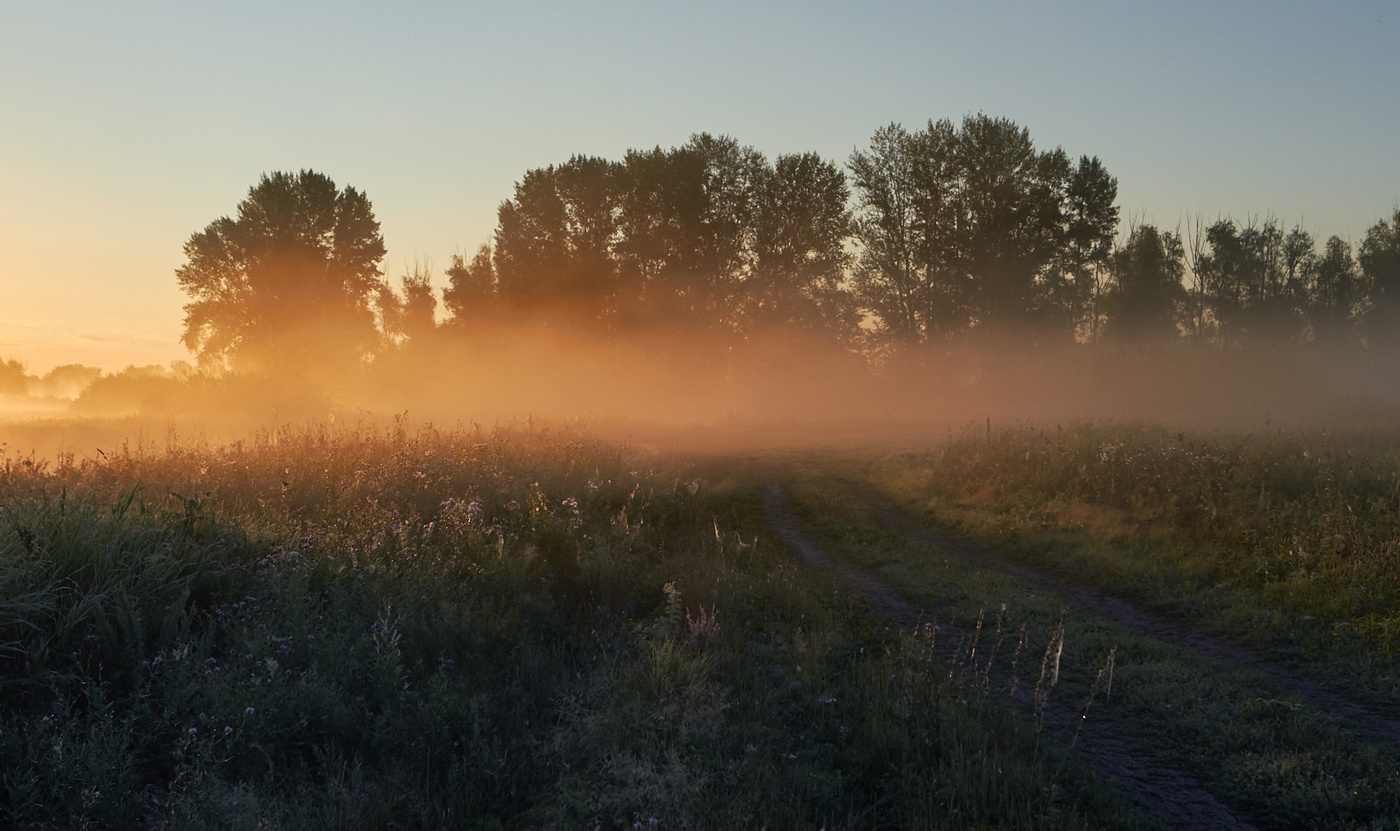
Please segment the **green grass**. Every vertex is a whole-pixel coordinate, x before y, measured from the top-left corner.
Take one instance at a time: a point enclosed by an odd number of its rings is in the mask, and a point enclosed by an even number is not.
[[[758,492],[719,464],[696,467],[647,458],[578,434],[412,430],[401,421],[389,430],[284,430],[225,447],[175,444],[159,453],[123,448],[94,459],[4,459],[0,472],[0,824],[21,827],[187,828],[652,827],[1062,828],[1151,826],[971,674],[936,660],[921,636],[893,631],[826,575],[801,571],[763,527]]]
[[[1114,709],[1098,711],[1123,734],[1197,771],[1225,801],[1244,807],[1269,828],[1387,827],[1400,812],[1400,786],[1395,749],[1351,732],[1342,720],[1307,707],[1248,675],[1131,632],[1013,578],[971,567],[931,545],[898,537],[883,529],[829,473],[870,478],[925,520],[952,527],[996,557],[1033,566],[1096,590],[1125,597],[1202,630],[1231,638],[1385,713],[1400,710],[1396,693],[1400,574],[1396,568],[1400,458],[1395,437],[1306,435],[1190,436],[1148,427],[1083,426],[1062,430],[1019,429],[997,434],[975,434],[923,452],[809,465],[807,481],[798,491],[808,520],[826,528],[828,546],[910,591],[917,600],[966,622],[1003,601],[1034,632],[1049,629],[1066,606],[1066,659],[1075,696],[1109,647],[1118,646]]]
[[[1085,426],[1060,431],[1018,430],[986,437],[969,437],[929,451],[889,457],[872,476],[911,509],[1019,551],[1018,556],[1192,620],[1197,625],[1320,664],[1318,670],[1329,675],[1337,652],[1392,677],[1400,650],[1400,442],[1392,435],[1271,434],[1255,436],[1193,436],[1152,428]]]

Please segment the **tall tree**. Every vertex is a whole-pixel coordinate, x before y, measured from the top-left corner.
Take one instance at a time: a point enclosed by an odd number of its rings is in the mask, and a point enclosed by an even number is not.
[[[496,289],[497,284],[490,245],[481,245],[469,262],[462,254],[454,255],[451,264],[445,273],[449,280],[449,286],[443,290],[443,304],[448,315],[447,325],[451,327],[462,327],[478,321],[495,311]]]
[[[1062,208],[1062,240],[1054,263],[1046,277],[1047,304],[1056,325],[1070,335],[1082,335],[1091,341],[1096,337],[1099,314],[1098,305],[1119,221],[1116,178],[1111,176],[1097,157],[1081,156],[1069,180]]]
[[[1356,320],[1363,298],[1362,283],[1350,245],[1335,234],[1327,240],[1322,255],[1316,259],[1312,267],[1308,287],[1309,305],[1308,314],[1315,341],[1326,344],[1334,344],[1345,340],[1355,333]]]
[[[612,311],[618,289],[618,276],[610,260],[610,243],[615,230],[614,207],[618,172],[616,165],[600,158],[576,156],[564,165],[528,171],[515,188],[514,198],[500,205],[494,252],[494,269],[498,296],[505,305],[519,310],[532,309],[567,310],[576,314],[605,316]]]
[[[856,193],[856,210],[853,227],[860,246],[856,270],[856,284],[864,304],[876,316],[887,333],[899,339],[920,340],[938,328],[937,312],[946,312],[952,301],[947,287],[935,287],[924,262],[928,258],[923,227],[930,223],[919,212],[937,209],[938,204],[918,204],[915,189],[916,140],[900,125],[892,124],[875,131],[868,151],[853,153],[848,163]]]
[[[514,198],[501,205],[493,255],[471,266],[454,260],[446,302],[455,320],[460,286],[476,285],[475,273],[494,274],[497,298],[509,309],[567,309],[606,328],[664,327],[738,332],[782,319],[803,325],[856,324],[841,291],[849,220],[845,179],[839,169],[813,154],[786,156],[771,166],[763,155],[729,137],[700,133],[678,148],[629,151],[622,163],[576,157],[565,165],[529,171],[516,188]]]
[[[721,294],[731,297],[751,274],[755,264],[754,250],[757,216],[761,209],[762,190],[769,184],[772,169],[763,155],[752,147],[742,146],[732,137],[701,133],[693,136],[681,150],[697,155],[703,166],[704,209],[700,229],[701,239],[696,247],[702,260],[696,265],[700,271],[713,276],[716,288]]]
[[[1181,303],[1185,300],[1185,289],[1182,283],[1184,248],[1179,235],[1161,232],[1151,224],[1134,227],[1126,243],[1115,251],[1111,259],[1110,284],[1104,304],[1106,313],[1106,336],[1122,340],[1164,339],[1176,336]]]
[[[1072,334],[1087,311],[1088,286],[1105,262],[1117,222],[1116,183],[1097,159],[1082,158],[1076,167],[1061,150],[1036,152],[1027,130],[1007,120],[971,115],[958,127],[943,119],[912,135],[896,124],[876,132],[868,152],[854,152],[849,163],[857,195],[856,238],[860,244],[859,285],[863,300],[890,335],[915,339],[976,329],[1011,331],[1050,327]]]
[[[176,271],[179,286],[194,299],[185,306],[184,344],[195,353],[201,366],[266,369],[285,366],[290,356],[343,366],[364,357],[378,342],[371,305],[383,280],[379,265],[386,250],[368,198],[350,186],[341,190],[325,175],[305,169],[298,174],[279,172],[264,175],[237,207],[237,218],[221,217],[190,237],[184,248],[187,262]]]
[[[760,177],[753,222],[752,269],[745,286],[747,323],[758,326],[779,325],[792,328],[821,329],[838,334],[852,334],[856,328],[855,311],[842,287],[849,258],[844,246],[850,230],[849,191],[841,169],[814,153],[780,156],[772,168],[766,168]]]
[[[1068,163],[1061,151],[1038,155],[1026,130],[1006,120],[980,116],[966,119],[956,139],[957,162],[956,177],[942,182],[929,181],[940,199],[952,196],[957,207],[953,225],[945,231],[956,240],[958,255],[953,264],[961,281],[968,287],[973,324],[1010,331],[1024,329],[1043,305],[1037,294],[1037,280],[1055,256],[1062,217],[1060,187],[1068,176]]]
[[[629,150],[623,163],[624,186],[618,204],[619,232],[615,252],[621,275],[638,300],[632,319],[638,324],[690,325],[717,321],[722,315],[724,276],[705,268],[715,262],[715,248],[708,242],[705,224],[709,210],[706,188],[709,177],[708,160],[694,148],[683,147],[667,150],[657,147],[648,151]]]
[[[1204,235],[1205,247],[1196,260],[1195,267],[1201,290],[1206,299],[1219,343],[1256,343],[1301,339],[1305,333],[1306,275],[1313,256],[1311,237],[1299,228],[1286,236],[1275,220],[1269,219],[1260,224],[1252,222],[1241,228],[1232,219],[1220,219],[1207,228]]]
[[[1366,327],[1368,340],[1374,347],[1393,354],[1400,351],[1400,209],[1396,209],[1393,219],[1379,221],[1369,229],[1359,248],[1358,260],[1365,279],[1371,306],[1367,314]]]

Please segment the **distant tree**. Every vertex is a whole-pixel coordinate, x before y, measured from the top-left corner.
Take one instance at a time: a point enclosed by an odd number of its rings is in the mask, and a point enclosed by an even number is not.
[[[600,158],[577,156],[563,165],[528,171],[515,188],[514,198],[500,205],[494,250],[494,270],[497,296],[506,307],[516,310],[569,310],[585,316],[609,317],[615,313],[619,292],[618,275],[610,258],[610,244],[615,231],[614,207],[616,200],[618,170],[616,164]]]
[[[1400,209],[1396,209],[1393,219],[1379,221],[1369,229],[1360,246],[1357,258],[1365,280],[1370,303],[1366,318],[1367,338],[1373,347],[1393,353],[1400,349]]]
[[[923,229],[929,222],[919,212],[935,206],[919,205],[915,185],[916,140],[901,125],[893,124],[875,131],[868,151],[853,153],[848,162],[855,190],[856,206],[853,222],[854,236],[860,246],[854,274],[862,303],[876,316],[887,334],[897,339],[921,340],[944,326],[957,315],[955,293],[951,286],[936,284],[925,262],[930,247]]]
[[[447,322],[448,327],[463,327],[480,320],[493,311],[496,297],[496,280],[490,245],[482,245],[469,262],[460,254],[454,256],[451,264],[445,273],[449,280],[449,285],[443,292],[443,304],[448,315]]]
[[[1306,286],[1305,276],[1313,258],[1311,237],[1299,229],[1285,236],[1275,219],[1239,228],[1232,219],[1220,219],[1205,230],[1205,245],[1194,264],[1200,289],[1215,327],[1218,342],[1239,344],[1301,339],[1305,330]]]
[[[1027,131],[1006,120],[980,117],[966,119],[959,133],[948,133],[953,145],[955,166],[941,179],[924,179],[929,192],[926,197],[954,208],[941,217],[940,236],[954,243],[944,250],[945,264],[966,290],[973,324],[1009,331],[1023,330],[1034,323],[1031,316],[1043,306],[1037,294],[1037,279],[1054,258],[1060,240],[1057,233],[1061,225],[1061,188],[1069,173],[1063,152],[1036,153]],[[950,123],[943,128],[930,130],[930,135],[951,129]]]
[[[622,279],[637,301],[631,316],[635,324],[676,327],[713,326],[728,317],[727,298],[731,275],[712,270],[720,258],[720,246],[706,223],[712,215],[708,201],[707,184],[712,174],[711,160],[692,146],[664,150],[658,147],[648,151],[629,150],[623,163],[623,184],[618,205],[618,238],[613,249]]]
[[[654,327],[740,332],[781,319],[825,327],[841,318],[854,327],[853,316],[841,293],[848,221],[845,181],[839,169],[812,154],[782,158],[775,168],[759,153],[729,137],[700,133],[678,148],[629,151],[622,163],[578,156],[563,165],[529,171],[516,186],[514,198],[501,205],[493,252],[469,265],[455,259],[445,300],[453,321],[493,278],[496,298],[504,309],[565,315],[615,330]]]
[[[841,169],[814,153],[781,156],[759,176],[753,219],[752,266],[744,287],[747,303],[745,318],[750,325],[818,329],[838,334],[855,332],[855,311],[843,286],[849,256],[844,246],[850,232],[849,191]]]
[[[77,364],[66,364],[54,368],[37,381],[32,388],[32,393],[58,397],[71,398],[77,395],[84,389],[103,375],[100,369]]]
[[[400,288],[396,293],[387,282],[381,285],[375,302],[380,318],[380,328],[390,343],[422,343],[431,338],[437,327],[436,320],[437,298],[431,283],[431,263],[414,263],[413,269],[400,277]]]
[[[1363,283],[1349,244],[1335,235],[1327,239],[1323,254],[1314,260],[1307,283],[1309,300],[1308,315],[1315,341],[1322,343],[1338,343],[1355,333],[1357,319],[1363,299]]]
[[[699,157],[703,167],[702,187],[704,206],[695,247],[699,260],[688,269],[707,276],[707,290],[717,305],[720,321],[730,327],[743,329],[749,323],[742,297],[747,294],[758,264],[758,240],[760,217],[772,207],[773,189],[778,186],[773,168],[761,153],[731,137],[701,133],[693,136],[679,151]]]
[[[1166,339],[1178,335],[1179,306],[1185,299],[1185,288],[1182,282],[1184,249],[1179,235],[1161,232],[1152,225],[1139,225],[1132,230],[1125,244],[1113,252],[1111,260],[1110,283],[1104,302],[1106,315],[1105,336],[1120,340]]]
[[[849,163],[857,196],[855,235],[859,243],[858,282],[862,300],[891,336],[917,339],[974,330],[1074,332],[1087,313],[1096,273],[1106,262],[1117,221],[1116,182],[1097,159],[1082,158],[1076,167],[1061,150],[1037,152],[1027,130],[1009,121],[980,115],[966,117],[959,128],[943,119],[912,135],[896,124],[876,132],[869,151],[853,153]]]
[[[16,359],[0,360],[0,395],[23,395],[28,393],[31,380],[23,363]]]
[[[1116,178],[1111,176],[1097,157],[1081,156],[1070,177],[1062,208],[1062,241],[1055,261],[1046,278],[1047,302],[1056,326],[1071,335],[1082,334],[1092,341],[1096,336],[1099,317],[1098,305],[1119,221]]]
[[[298,174],[279,172],[264,175],[238,206],[236,218],[222,217],[191,237],[185,245],[186,264],[176,270],[179,287],[194,299],[185,306],[184,344],[196,354],[201,367],[276,368],[294,359],[341,365],[357,361],[375,347],[377,337],[371,305],[383,282],[379,264],[386,250],[368,198],[352,187],[341,190],[325,175],[304,169]]]

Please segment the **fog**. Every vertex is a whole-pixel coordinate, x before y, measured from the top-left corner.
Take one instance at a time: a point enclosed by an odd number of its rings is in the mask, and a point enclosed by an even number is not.
[[[334,431],[375,430],[394,424],[489,430],[508,425],[537,430],[576,428],[647,450],[744,452],[800,447],[917,446],[975,428],[1141,420],[1179,429],[1241,431],[1302,428],[1367,429],[1394,423],[1400,394],[1396,368],[1363,353],[1328,353],[1316,348],[1226,349],[1188,343],[1051,346],[1007,339],[863,352],[818,336],[773,332],[741,338],[700,333],[604,335],[552,322],[477,327],[468,334],[442,332],[392,348],[352,371],[327,372],[312,356],[259,373],[200,373],[187,368],[134,367],[93,380],[69,399],[40,388],[37,394],[4,396],[0,441],[9,455],[90,455],[122,445],[155,449],[188,442],[221,443],[313,423]]]

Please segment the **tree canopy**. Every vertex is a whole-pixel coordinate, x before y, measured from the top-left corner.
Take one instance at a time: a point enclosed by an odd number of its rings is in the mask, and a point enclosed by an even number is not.
[[[1359,248],[1358,259],[1372,298],[1372,306],[1367,315],[1367,336],[1376,344],[1389,349],[1400,349],[1400,207],[1389,221],[1382,219],[1369,229]]]
[[[379,265],[386,250],[367,196],[349,186],[340,191],[329,177],[306,169],[297,174],[278,172],[263,175],[237,207],[236,218],[221,217],[190,237],[183,250],[188,261],[176,271],[179,285],[189,296],[182,342],[196,354],[201,366],[268,369],[285,362],[287,354],[310,355],[330,364],[353,363],[374,348],[378,338],[371,306],[383,281]]]
[[[499,211],[493,248],[483,248],[470,263],[459,256],[451,266],[447,305],[456,321],[472,307],[491,302],[513,312],[559,314],[617,330],[658,327],[742,332],[768,325],[830,328],[853,324],[850,304],[837,289],[845,278],[849,218],[845,177],[837,166],[811,153],[779,157],[775,163],[731,138],[699,134],[679,148],[630,151],[622,161],[576,156],[564,164],[528,171]]]
[[[1319,251],[1310,232],[1274,221],[1199,221],[1183,235],[1136,223],[1118,240],[1117,181],[1097,157],[1036,148],[1026,127],[978,113],[956,124],[944,118],[912,132],[895,123],[882,128],[841,167],[811,151],[768,157],[730,137],[699,132],[679,147],[631,150],[617,160],[582,155],[525,173],[499,208],[491,243],[451,259],[441,300],[448,332],[496,332],[520,318],[614,334],[649,332],[747,337],[766,328],[813,333],[859,350],[1010,334],[1034,343],[1185,337],[1215,346],[1314,341],[1392,350],[1400,336],[1400,213],[1373,226],[1356,249],[1335,235]],[[395,290],[382,277],[383,242],[368,197],[317,172],[264,174],[231,217],[221,217],[190,237],[176,278],[188,296],[183,340],[205,368],[272,368],[289,352],[333,368],[349,366],[381,350],[437,342],[439,299],[427,264],[415,266]]]
[[[896,336],[918,340],[979,329],[1000,331],[1057,329],[1071,337],[1087,313],[1095,269],[1105,265],[1117,225],[1116,182],[1097,158],[1083,157],[1074,165],[1062,150],[1037,152],[1027,131],[1010,121],[979,115],[967,117],[959,128],[943,119],[914,134],[895,124],[877,131],[868,150],[853,153],[849,162],[857,195],[855,237],[859,245],[858,284],[863,300],[884,330]]]

